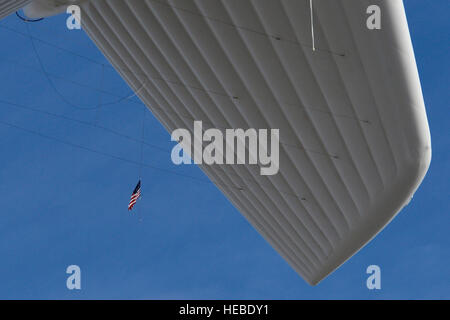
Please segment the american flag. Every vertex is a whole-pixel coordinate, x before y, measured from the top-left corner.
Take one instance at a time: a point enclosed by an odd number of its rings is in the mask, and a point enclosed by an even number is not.
[[[128,210],[132,210],[132,209],[136,202],[139,198],[141,194],[141,181],[139,180],[131,196],[131,198],[128,206]]]

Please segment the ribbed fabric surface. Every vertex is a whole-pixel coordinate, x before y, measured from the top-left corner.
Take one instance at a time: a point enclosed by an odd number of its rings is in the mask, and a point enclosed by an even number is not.
[[[1,19],[16,11],[20,9],[31,1],[32,0],[0,0],[0,19]]]
[[[428,169],[431,153],[429,132],[419,80],[402,1],[314,0],[314,27],[316,52],[312,50],[309,0],[146,0],[102,1],[92,0],[82,5],[82,20],[84,29],[129,84],[169,132],[177,128],[193,129],[193,120],[201,120],[206,128],[280,128],[280,172],[273,176],[261,176],[256,165],[201,165],[202,169],[259,232],[306,281],[315,284],[345,261],[383,228],[409,200]],[[366,8],[374,3],[382,8],[382,30],[369,30],[366,26]]]

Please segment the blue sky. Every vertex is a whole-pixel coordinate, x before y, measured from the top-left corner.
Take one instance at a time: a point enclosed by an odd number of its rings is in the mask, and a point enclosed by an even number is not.
[[[306,284],[245,220],[241,215],[195,166],[176,167],[170,162],[171,138],[150,112],[146,112],[144,163],[169,171],[143,168],[143,196],[132,216],[126,209],[130,194],[137,181],[139,168],[134,164],[76,147],[81,146],[132,161],[139,161],[140,144],[123,136],[141,139],[141,117],[146,110],[137,98],[106,106],[98,110],[76,110],[62,102],[41,71],[24,23],[12,15],[0,22],[0,233],[0,299],[413,299],[450,298],[450,236],[449,179],[450,175],[449,94],[449,62],[450,2],[446,0],[406,0],[405,4],[421,80],[432,136],[433,158],[429,172],[411,203],[367,246],[315,288]],[[63,95],[78,105],[88,107],[130,95],[130,89],[115,72],[83,31],[69,31],[65,26],[65,15],[28,25],[33,36],[92,59],[88,60],[35,40],[36,49],[54,84]],[[380,265],[382,274],[382,290],[370,292],[366,287],[366,267],[372,264]],[[66,289],[66,267],[72,264],[80,265],[82,275],[82,291]],[[116,135],[92,125],[92,123],[121,133]],[[47,136],[70,142],[73,146],[50,140]],[[32,131],[28,132],[4,124],[5,122]],[[51,114],[83,121],[77,123]],[[103,94],[91,88],[102,88]]]

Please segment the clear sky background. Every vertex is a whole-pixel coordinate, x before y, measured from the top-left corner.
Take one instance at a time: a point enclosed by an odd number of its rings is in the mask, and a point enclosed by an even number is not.
[[[0,299],[315,299],[413,299],[450,298],[450,214],[449,202],[450,152],[449,116],[450,4],[448,0],[406,0],[405,4],[421,80],[431,132],[433,153],[430,170],[411,203],[368,245],[316,287],[311,287],[275,252],[196,166],[175,167],[170,161],[171,137],[137,98],[103,107],[99,110],[77,110],[62,102],[43,74],[29,38],[25,24],[13,14],[0,22]],[[83,31],[69,31],[65,26],[65,14],[28,25],[32,36],[50,42],[52,46],[36,40],[35,45],[44,66],[54,84],[63,95],[79,106],[90,107],[129,95],[131,91],[109,64]],[[139,169],[135,164],[108,157],[102,153],[139,162],[140,146],[141,124],[146,111],[144,162],[167,171],[143,168],[143,198],[138,202],[132,215],[126,210],[130,195],[138,179]],[[380,265],[382,274],[382,290],[370,292],[366,287],[366,267],[372,264]],[[70,291],[66,288],[66,267],[72,264],[80,265],[82,274],[82,289]],[[53,45],[92,59],[88,60],[57,48]],[[69,142],[72,146],[47,138],[47,136]],[[91,152],[76,145],[102,152]],[[102,128],[107,128],[121,134],[114,134]]]

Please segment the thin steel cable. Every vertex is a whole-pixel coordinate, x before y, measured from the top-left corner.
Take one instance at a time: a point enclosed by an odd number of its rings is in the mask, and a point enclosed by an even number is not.
[[[169,4],[160,0],[147,0],[157,4],[164,7],[169,7],[175,10],[200,17],[204,18],[203,19],[229,26],[241,31],[253,33],[262,36],[278,41],[282,41],[286,42],[300,46],[307,47],[311,47],[311,45],[307,43],[300,42],[296,40],[285,38],[281,36],[277,35],[272,35],[262,31],[243,26],[240,26],[228,21],[213,17],[205,15],[199,12],[194,11],[184,8]],[[334,52],[330,50],[326,49],[321,49],[315,48],[316,51],[324,52],[342,57],[345,57],[345,53]]]
[[[173,114],[185,119],[192,120],[190,121],[200,120],[204,123],[212,127],[225,130],[226,126],[216,126],[211,122],[207,120],[195,119],[191,116],[174,112],[175,111],[167,110],[164,108],[153,105],[152,108],[160,110],[166,113]],[[333,158],[338,159],[338,156],[309,148],[302,147],[293,143],[291,143],[280,141],[279,143],[284,146],[291,148],[295,148],[303,151],[322,155]],[[369,124],[371,123],[366,120],[355,119],[351,116],[336,114],[317,108],[303,107],[298,104],[285,104],[287,105],[307,109],[314,111],[332,115],[338,117],[343,117],[353,119]],[[109,95],[113,95],[112,93],[90,86],[74,82],[72,80],[59,76],[47,73],[48,76],[52,76],[78,85],[87,87],[93,90],[101,93],[105,93]],[[94,124],[91,126],[105,130],[117,135],[140,142],[138,139],[132,138],[98,125]],[[28,108],[28,109],[36,112],[40,112],[40,110],[35,108],[25,106],[10,102],[11,101],[0,100],[0,102],[23,108]],[[48,114],[68,120],[75,121],[88,125],[91,124],[62,115],[47,113]],[[24,67],[29,68],[41,73],[45,73],[44,71],[35,69],[28,66]],[[145,105],[144,103],[131,100],[130,101],[140,105]],[[20,63],[13,61],[15,64],[21,65]],[[157,147],[161,150],[163,148]],[[10,61],[10,59],[4,59]]]
[[[97,105],[85,106],[80,106],[73,103],[69,100],[65,98],[63,94],[61,94],[52,81],[48,75],[45,68],[41,58],[36,48],[33,37],[32,37],[28,26],[26,23],[26,28],[29,34],[30,41],[34,52],[41,68],[43,73],[44,73],[48,82],[53,90],[62,101],[68,105],[76,109],[81,110],[93,110],[98,109],[102,106],[110,105],[119,103],[126,100],[130,99],[137,95],[145,86],[145,81],[142,82],[140,87],[135,89],[132,94],[125,96],[116,100]]]
[[[34,72],[43,74],[47,73],[48,76],[59,80],[64,81],[83,88],[87,88],[91,90],[95,91],[99,93],[108,95],[117,98],[121,97],[114,93],[98,87],[75,81],[69,78],[63,76],[48,72],[44,72],[40,67],[38,68],[29,65],[9,58],[0,57],[0,61],[5,61],[16,65],[33,71]],[[145,105],[141,100],[132,100],[126,101],[140,106]],[[100,66],[109,67],[106,65],[100,65]]]
[[[107,157],[127,163],[152,169],[152,170],[164,172],[182,177],[187,178],[195,182],[199,182],[203,184],[214,184],[234,189],[238,191],[245,191],[248,187],[231,185],[219,182],[209,178],[208,180],[177,172],[172,170],[133,160],[118,156],[92,148],[75,143],[66,141],[62,139],[50,136],[37,131],[26,128],[6,121],[0,120],[0,124],[9,127],[50,140],[89,152]],[[299,199],[303,201],[307,201],[307,199],[294,193],[276,189],[280,193]],[[254,183],[265,189],[274,190],[275,188],[264,185],[255,180],[246,180],[245,183]]]
[[[100,116],[102,101],[102,92],[100,91],[99,94],[99,101],[98,105],[99,107],[96,112],[96,114],[94,120],[94,124],[97,124],[99,120]],[[103,64],[101,68],[100,85],[100,89],[101,91],[103,89],[104,83],[103,85],[104,79],[104,68]]]
[[[310,149],[306,149],[295,144],[289,143],[285,143],[280,140],[280,144],[290,147],[297,148],[309,152],[313,152],[318,154],[322,154],[326,156],[338,159],[338,156],[325,153],[315,150]],[[301,107],[306,109],[310,109],[319,112],[328,113],[337,117],[356,118],[352,116],[334,114],[331,112],[317,108],[304,107],[299,105]],[[42,71],[45,75],[54,89],[59,93],[53,83],[49,78],[49,73],[47,73],[43,67],[42,61],[37,53],[37,50],[35,50],[36,53],[41,66]],[[28,25],[27,27],[28,35],[33,45],[33,48],[36,49],[34,45],[34,41],[35,37],[33,37],[29,31]],[[145,87],[145,83],[144,82],[140,89],[132,95],[133,96],[137,94],[141,89]],[[368,120],[355,119],[355,120],[371,124]],[[101,104],[91,109],[96,109],[105,104]],[[122,100],[122,98],[120,99],[112,103],[116,103]],[[106,64],[101,64],[103,69]],[[182,117],[189,118],[182,115],[178,115]],[[131,96],[124,98],[123,99],[131,98]],[[70,104],[70,101],[65,101]],[[293,104],[286,104],[289,105],[295,105]],[[65,98],[62,96],[61,94],[61,98]],[[81,109],[87,109],[86,107]],[[93,60],[88,58],[86,59]],[[154,106],[152,107],[159,108]],[[52,44],[46,43],[50,45]],[[207,123],[207,121],[204,122]]]
[[[25,132],[39,136],[46,139],[51,140],[73,147],[93,153],[101,155],[118,160],[124,162],[136,165],[142,165],[143,167],[150,168],[154,170],[160,171],[168,173],[186,178],[191,179],[195,181],[203,183],[212,184],[212,182],[204,179],[180,173],[174,171],[169,169],[163,168],[149,164],[145,163],[140,163],[137,161],[114,155],[78,144],[66,141],[62,139],[50,136],[37,131],[22,127],[18,125],[14,124],[1,120],[0,119],[0,124],[14,128]]]
[[[141,136],[141,141],[144,141],[145,133],[145,120],[147,108],[145,106],[143,109]],[[143,198],[143,187],[142,166],[143,165],[139,165],[139,178],[138,178],[141,184],[140,185],[140,195],[138,200]],[[136,214],[138,218],[138,221],[141,222],[143,221],[142,209],[138,209]],[[140,163],[142,164],[143,162],[143,145],[141,142],[140,149]]]
[[[330,115],[334,117],[340,117],[362,122],[362,123],[371,124],[370,120],[360,119],[354,116],[337,113],[332,112],[321,108],[306,106],[296,103],[292,103],[282,102],[281,105],[283,105],[305,109]],[[87,88],[100,93],[109,95],[113,97],[117,97],[117,95],[113,93],[100,88],[99,88],[75,81],[66,77],[47,72],[47,75],[53,78],[68,82],[81,87]],[[31,70],[35,72],[45,74],[42,70],[11,59],[5,58],[0,57],[0,60],[6,61]],[[141,101],[131,100],[127,102],[133,103],[137,105],[146,105]],[[160,107],[153,105],[152,108],[164,110],[168,113],[173,113],[172,111],[166,110]],[[191,119],[192,117],[187,116],[177,113],[175,114],[183,118],[187,118]],[[101,66],[108,67],[106,65],[99,64]],[[202,121],[206,123],[208,121]]]
[[[141,141],[143,142],[144,141],[145,133],[145,120],[147,108],[145,106],[143,109],[143,115],[141,133]],[[143,163],[143,143],[142,143],[140,145],[140,163]],[[142,166],[140,166],[139,171],[139,178],[141,181],[142,177]]]
[[[90,122],[85,121],[72,118],[65,115],[61,115],[27,106],[0,99],[0,104],[5,104],[17,108],[39,113],[46,115],[51,116],[87,126],[102,130],[109,133],[125,138],[138,143],[142,146],[140,147],[146,146],[168,154],[170,154],[170,150],[163,148],[159,146],[147,143],[142,137],[140,140],[130,136],[122,134],[111,129],[94,124]],[[281,193],[298,198],[302,200],[306,200],[304,197],[296,195],[291,192],[281,190],[277,190]],[[256,184],[261,185],[258,181],[251,181],[247,180],[246,182],[248,182]],[[244,190],[244,188],[240,186],[235,188],[240,191]],[[271,187],[262,185],[264,187],[267,189],[271,189]],[[297,146],[291,145],[286,145],[293,148]],[[140,172],[139,177],[143,176]],[[142,160],[138,163],[144,163]],[[240,176],[233,174],[240,178]],[[145,108],[143,112],[146,112]],[[142,153],[144,151],[141,149]]]
[[[4,25],[0,24],[0,27],[12,32],[14,32],[34,40],[44,43],[44,44],[55,48],[86,60],[92,63],[100,65],[103,67],[107,67],[114,69],[111,65],[105,64],[88,57],[59,46],[44,40],[8,27]],[[143,73],[135,72],[127,68],[121,68],[117,67],[116,69],[120,70],[126,73],[129,73],[135,76],[141,75],[147,79],[154,79],[163,81],[169,83],[207,92],[218,95],[227,96],[233,99],[240,98],[211,90],[207,90],[186,84],[176,81],[165,79],[161,77],[155,77],[149,76]],[[300,105],[286,102],[282,102],[283,105],[296,106],[301,108],[328,114],[337,117],[344,117],[368,124],[372,124],[369,120],[361,119],[351,115],[346,115],[334,113],[320,108]],[[115,95],[103,90],[99,90],[96,88],[70,80],[60,76],[54,75],[45,71],[35,71],[40,72],[47,76],[51,76],[63,80],[68,81],[77,85],[87,87],[93,90],[100,91],[112,96]],[[33,68],[9,59],[4,59],[31,69]],[[130,101],[139,104],[143,103],[132,100]],[[152,106],[154,108],[158,107]],[[155,0],[151,0],[154,1],[159,1]]]
[[[234,98],[226,93],[210,90],[206,90],[202,88],[177,81],[168,79],[158,76],[150,76],[144,73],[140,72],[134,72],[128,68],[114,67],[109,64],[103,63],[91,58],[70,50],[57,45],[42,39],[9,27],[0,22],[0,27],[11,32],[21,35],[25,37],[42,43],[46,45],[57,49],[70,54],[77,57],[98,65],[110,68],[114,70],[119,70],[125,73],[130,74],[136,76],[141,76],[147,79],[154,79],[166,82],[167,83],[194,89],[199,91],[208,92],[212,94]]]
[[[142,140],[137,139],[133,137],[116,131],[112,129],[89,122],[69,117],[69,116],[58,114],[28,106],[0,99],[0,104],[5,104],[12,107],[26,110],[57,118],[69,121],[91,127],[97,129],[102,130],[106,132],[126,139],[143,145],[159,151],[161,152],[170,153],[170,150],[160,146],[148,143]]]

